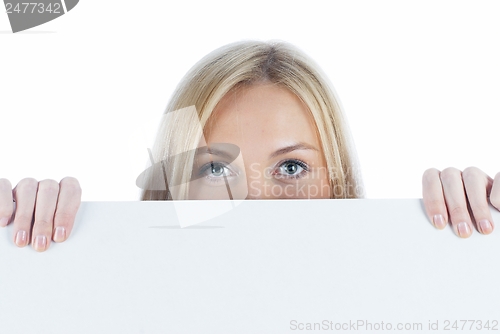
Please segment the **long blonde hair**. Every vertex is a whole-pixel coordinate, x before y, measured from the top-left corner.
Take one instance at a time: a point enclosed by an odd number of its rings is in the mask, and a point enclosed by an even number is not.
[[[332,198],[361,198],[364,194],[354,147],[338,98],[329,81],[316,64],[299,49],[288,43],[280,41],[242,41],[229,44],[212,51],[191,68],[178,85],[167,107],[159,127],[151,155],[153,162],[168,161],[168,158],[186,152],[194,152],[198,145],[204,128],[218,102],[233,88],[265,81],[280,85],[294,93],[308,108],[314,120],[329,173]],[[189,182],[193,164],[194,153],[184,155],[183,159],[176,159],[160,172],[151,170],[149,174],[145,175],[146,181],[141,196],[141,200],[158,200],[187,199]],[[165,178],[180,185],[174,194],[165,182]],[[196,112],[188,112],[188,108],[195,108]]]

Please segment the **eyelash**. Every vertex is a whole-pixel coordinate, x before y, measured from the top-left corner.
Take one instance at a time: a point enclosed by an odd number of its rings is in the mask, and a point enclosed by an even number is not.
[[[301,160],[297,159],[289,159],[278,162],[274,170],[271,174],[279,179],[289,179],[287,180],[295,179],[299,179],[305,176],[309,172],[309,168],[308,164]],[[233,174],[238,175],[227,166],[231,165],[224,162],[210,162],[200,167],[199,175],[200,176],[206,173],[210,170],[215,167],[221,167],[228,170]],[[278,169],[284,168],[284,166],[291,163],[298,165],[303,170],[296,174],[291,175],[281,174],[275,171]],[[212,176],[209,174],[204,176],[209,182],[214,183],[218,183],[223,181],[223,176]],[[226,178],[234,177],[234,175],[226,175],[228,174],[225,170]]]
[[[294,163],[302,168],[303,170],[299,173],[292,175],[284,175],[278,178],[287,179],[299,179],[303,177],[309,172],[309,168],[308,164],[301,160],[297,159],[288,159],[278,163],[276,167],[281,168],[287,164]],[[276,175],[278,173],[273,172],[272,175]]]
[[[201,167],[199,172],[199,176],[205,173],[215,167],[221,167],[224,169],[229,169],[232,173],[236,174],[238,174],[230,170],[227,163],[225,162],[209,162]],[[204,176],[209,182],[213,183],[217,183],[222,182],[224,178],[221,176],[215,176],[211,177],[210,175],[206,175]],[[232,175],[226,175],[226,178],[232,177]],[[226,173],[226,171],[223,172]]]

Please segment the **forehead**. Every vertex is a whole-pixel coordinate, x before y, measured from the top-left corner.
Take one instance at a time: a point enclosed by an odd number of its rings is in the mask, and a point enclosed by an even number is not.
[[[271,150],[278,146],[299,142],[303,142],[318,146],[318,141],[315,124],[306,105],[293,93],[287,89],[277,85],[267,83],[265,84],[257,84],[231,91],[223,97],[213,112],[207,128],[206,136],[207,142],[226,142],[233,143],[241,147],[264,145],[267,149]]]

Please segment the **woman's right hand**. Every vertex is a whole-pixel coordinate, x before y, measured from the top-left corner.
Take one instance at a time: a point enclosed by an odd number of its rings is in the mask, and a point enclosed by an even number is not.
[[[423,190],[423,201],[428,217],[436,228],[443,229],[447,226],[449,221],[456,235],[463,238],[467,238],[471,235],[475,225],[478,231],[483,234],[493,233],[494,223],[490,212],[489,203],[500,212],[500,173],[497,173],[494,179],[476,167],[467,167],[463,172],[455,168],[450,167],[442,171],[432,168],[425,171],[422,178]]]
[[[65,177],[59,182],[49,179],[40,181],[30,178],[22,179],[13,190],[11,184],[8,179],[0,179],[0,227],[4,227],[11,223],[13,224],[13,241],[19,247],[24,247],[31,242],[33,248],[37,251],[42,252],[48,249],[51,241],[62,242],[66,240],[70,234],[73,227],[76,215],[81,202],[81,188],[78,180],[72,177]]]

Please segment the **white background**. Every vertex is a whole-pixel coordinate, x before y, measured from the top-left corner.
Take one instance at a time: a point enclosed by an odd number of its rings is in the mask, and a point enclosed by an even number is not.
[[[500,297],[498,255],[500,251],[500,232],[485,236],[475,232],[467,241],[457,237],[450,228],[438,232],[427,219],[420,200],[404,199],[390,200],[372,199],[368,200],[322,200],[244,201],[233,210],[194,226],[180,228],[179,208],[190,212],[194,219],[206,219],[206,210],[223,213],[231,201],[204,201],[84,202],[79,210],[71,237],[62,244],[51,243],[49,251],[39,254],[29,247],[18,249],[9,238],[10,233],[0,233],[0,268],[9,268],[0,270],[0,327],[2,334],[139,334],[202,334],[360,333],[421,334],[426,333],[497,334],[499,326],[498,301]],[[308,331],[289,326],[292,319],[302,323],[329,321],[344,323],[363,321],[394,326],[392,330],[369,329]],[[414,330],[395,330],[398,323],[409,324]],[[439,330],[428,330],[428,322],[439,323]],[[492,210],[493,219],[500,222],[500,211]],[[412,325],[421,323],[421,331]]]
[[[77,177],[81,182],[84,201],[137,200],[139,193],[134,181],[148,163],[147,148],[152,146],[157,124],[175,86],[188,69],[205,54],[224,44],[243,39],[280,39],[293,43],[310,55],[326,72],[339,95],[351,127],[362,167],[368,198],[421,197],[421,174],[427,168],[478,166],[492,176],[500,170],[498,155],[498,129],[500,117],[500,1],[249,1],[245,3],[233,1],[106,1],[82,0],[75,8],[63,17],[21,33],[12,34],[7,16],[2,10],[0,20],[0,176],[7,178],[15,185],[23,177],[60,179],[68,175]]]

